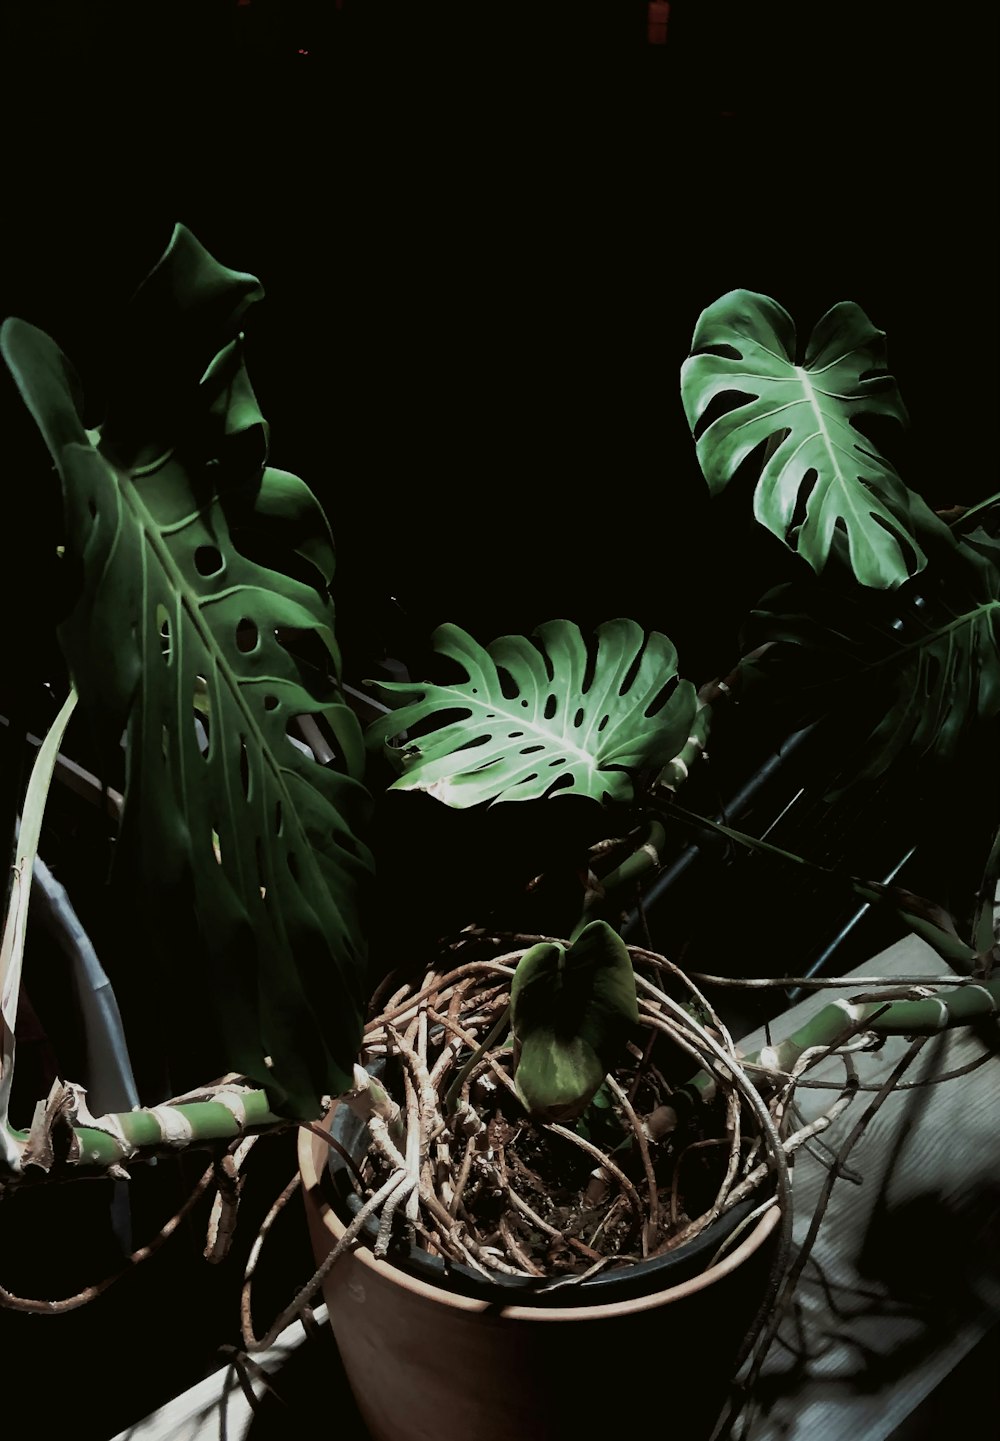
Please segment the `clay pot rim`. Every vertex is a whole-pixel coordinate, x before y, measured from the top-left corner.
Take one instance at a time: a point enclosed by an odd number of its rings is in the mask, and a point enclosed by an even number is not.
[[[580,1321],[637,1314],[683,1300],[721,1280],[739,1267],[764,1245],[780,1222],[780,1206],[776,1203],[769,1208],[742,1242],[716,1264],[688,1280],[626,1300],[575,1307],[492,1303],[459,1294],[411,1275],[386,1260],[376,1259],[367,1247],[359,1245],[350,1253],[356,1263],[428,1302],[470,1314],[486,1314],[512,1321]],[[316,1207],[323,1225],[336,1243],[346,1228],[329,1203],[323,1191],[322,1179],[328,1156],[328,1146],[306,1128],[300,1128],[298,1140],[298,1163],[308,1203]]]

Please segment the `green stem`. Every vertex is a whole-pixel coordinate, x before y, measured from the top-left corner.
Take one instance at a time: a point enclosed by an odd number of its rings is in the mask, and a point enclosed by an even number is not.
[[[961,525],[963,533],[968,525],[970,520],[996,506],[1000,501],[1000,491],[988,497],[984,500],[967,509],[953,521],[949,522],[949,529],[954,530]]]
[[[691,733],[681,751],[662,769],[657,778],[656,785],[661,789],[673,792],[686,780],[692,768],[704,753],[711,726],[712,706],[710,702],[702,700],[692,722]],[[712,683],[717,693],[718,684]]]
[[[742,1064],[761,1068],[766,1072],[790,1073],[805,1051],[817,1047],[829,1048],[840,1044],[852,1034],[864,1029],[880,1036],[914,1036],[935,1034],[946,1029],[997,1015],[1000,1010],[1000,982],[999,978],[965,985],[933,996],[892,1001],[876,1000],[853,1002],[838,1000],[825,1007],[789,1037],[773,1046],[765,1046],[745,1059]],[[711,1100],[716,1090],[715,1077],[703,1070],[690,1079],[684,1089],[705,1101]]]
[[[249,1133],[290,1125],[290,1121],[271,1112],[266,1092],[255,1090],[228,1091],[229,1102],[209,1099],[172,1103],[89,1119],[85,1122],[57,1121],[38,1135],[34,1126],[31,1132],[7,1129],[9,1144],[18,1152],[21,1164],[2,1179],[10,1182],[30,1178],[31,1171],[56,1172],[64,1176],[106,1171],[127,1162],[150,1159],[155,1154],[231,1140]],[[49,1139],[55,1142],[51,1151],[46,1148]],[[44,1113],[45,1102],[38,1105]],[[56,1160],[52,1149],[62,1158]]]
[[[649,825],[646,840],[622,862],[600,879],[605,894],[627,884],[633,884],[641,879],[651,871],[659,870],[661,863],[661,856],[666,840],[665,830],[660,822],[654,819]]]

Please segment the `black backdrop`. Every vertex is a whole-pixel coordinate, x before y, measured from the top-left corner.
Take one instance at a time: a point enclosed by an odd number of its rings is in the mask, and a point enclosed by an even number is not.
[[[669,46],[656,52],[643,45],[644,5],[436,5],[289,0],[155,4],[10,0],[0,10],[3,124],[0,232],[0,314],[18,314],[50,330],[79,365],[97,422],[103,366],[122,305],[181,219],[223,263],[259,274],[268,293],[250,328],[250,369],[271,428],[273,462],[303,475],[324,499],[339,543],[338,620],[352,674],[367,673],[384,648],[415,652],[432,625],[451,618],[485,638],[563,614],[589,625],[623,612],[669,632],[679,646],[683,671],[700,680],[734,658],[734,622],[785,558],[775,543],[747,532],[742,505],[707,501],[680,406],[677,374],[700,309],[734,285],[774,294],[806,329],[837,299],[856,299],[890,336],[890,356],[915,421],[903,473],[936,503],[975,499],[997,487],[991,425],[996,406],[996,35],[992,7],[820,7],[675,0]],[[31,1318],[5,1314],[3,1344],[13,1371],[27,1370],[47,1344],[93,1375],[110,1330],[123,1363],[168,1350],[173,1369],[121,1365],[114,1397],[75,1421],[79,1434],[106,1437],[196,1377],[232,1328],[238,1269],[210,1290],[196,1242],[139,1280],[156,1302],[144,1310],[133,1287],[37,1336]],[[0,376],[3,499],[0,514],[0,695],[19,685],[21,650],[33,670],[46,663],[58,508],[41,445],[6,376]],[[111,1267],[85,1240],[90,1217],[46,1212],[22,1207],[5,1220],[4,1284],[34,1292],[45,1261],[55,1295]],[[147,1230],[160,1223],[164,1203],[149,1185]],[[137,1217],[143,1213],[143,1177],[132,1184]]]
[[[803,24],[802,6],[675,3],[670,44],[661,51],[643,45],[643,5],[566,7],[496,6],[228,3],[192,5],[24,4],[5,8],[6,166],[1,308],[51,328],[81,368],[98,419],[102,357],[119,307],[182,219],[224,263],[259,274],[269,296],[250,323],[250,368],[271,427],[273,462],[303,474],[326,502],[338,543],[340,623],[350,662],[359,667],[448,617],[488,638],[565,613],[587,625],[623,612],[672,633],[693,676],[730,657],[734,620],[785,557],[740,524],[741,504],[708,505],[679,403],[677,373],[700,309],[734,285],[766,291],[785,304],[805,331],[833,301],[854,298],[889,335],[890,356],[915,422],[903,473],[935,502],[974,499],[995,483],[982,415],[996,405],[995,20],[970,5],[927,20],[890,3]],[[37,525],[33,441],[4,381],[9,536],[19,558]]]

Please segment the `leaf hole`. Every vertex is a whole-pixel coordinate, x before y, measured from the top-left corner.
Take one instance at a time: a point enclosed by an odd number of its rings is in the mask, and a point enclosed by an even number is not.
[[[519,753],[522,755],[526,755],[542,751],[545,747],[541,744],[535,744],[521,749]]]
[[[585,712],[583,707],[579,707],[574,715],[573,722],[573,726],[578,729],[582,726],[585,716]]]
[[[788,528],[788,535],[793,536],[800,526],[804,525],[808,510],[811,495],[816,488],[817,479],[821,477],[815,467],[811,467],[805,473],[798,484],[798,493],[795,497],[795,505]]]
[[[281,837],[283,830],[283,811],[281,799],[275,802],[274,825],[274,832],[277,837]]]
[[[646,718],[651,718],[658,714],[666,705],[676,690],[680,679],[675,675],[664,685],[644,712]]]
[[[311,747],[302,736],[295,717],[291,717],[285,728],[285,735],[288,742],[298,753],[311,761],[315,761],[315,756]]]
[[[696,420],[692,433],[696,443],[708,429],[716,421],[729,414],[758,399],[756,395],[736,390],[726,390],[715,395]]]
[[[259,835],[255,840],[255,854],[258,885],[261,898],[265,902],[267,897],[266,867],[263,847]]]
[[[158,604],[156,609],[155,620],[160,640],[161,657],[169,663],[171,652],[171,634],[169,614],[163,604]]]
[[[161,752],[163,761],[165,765],[169,762],[170,744],[169,731],[165,725],[161,725]]]
[[[249,654],[258,648],[260,639],[258,627],[252,619],[244,617],[239,622],[236,631],[236,644],[239,651],[244,654]]]
[[[95,501],[91,498],[88,502],[88,508],[91,518],[95,519],[97,515],[97,506]]]
[[[586,695],[589,691],[593,683],[596,671],[596,654],[591,647],[587,647],[585,664],[581,684],[581,694]]]
[[[883,517],[872,514],[871,519],[891,536],[896,543],[901,553],[903,561],[909,575],[914,575],[918,569],[917,552],[909,537],[889,525]]]
[[[619,696],[625,696],[635,683],[640,669],[645,650],[645,641],[631,662],[622,680],[618,690]]]
[[[216,861],[221,867],[222,861],[221,837],[213,824],[210,829],[212,849]]]
[[[543,711],[543,715],[546,720],[551,720],[555,717],[557,709],[557,697],[550,693],[546,699]]]
[[[347,757],[344,753],[342,742],[333,725],[326,715],[321,712],[299,717],[300,728],[318,763],[328,768],[344,771],[348,769]]]
[[[599,733],[603,731],[609,723],[610,719],[610,714],[605,714],[601,719],[597,727]]]
[[[322,678],[332,684],[335,678],[332,673],[333,669],[333,659],[328,649],[316,631],[307,629],[279,627],[274,630],[275,637],[286,652],[293,658],[300,670]]]
[[[508,733],[508,739],[512,739],[523,738],[524,732],[522,731],[512,731]]]
[[[199,575],[206,578],[220,574],[225,568],[223,556],[217,547],[210,545],[202,545],[196,549],[194,557],[195,568]]]
[[[566,764],[567,758],[565,757],[557,757],[548,763],[550,768],[558,767]]]
[[[211,728],[209,712],[207,681],[203,675],[195,676],[192,701],[194,732],[199,751],[203,757],[208,758],[211,746]]]
[[[240,736],[240,780],[242,792],[245,800],[250,800],[251,782],[249,757],[245,737]]]
[[[407,730],[407,737],[414,741],[425,735],[434,734],[454,725],[464,725],[470,721],[472,713],[470,709],[455,707],[442,710],[417,722]],[[393,725],[393,718],[391,714],[386,716],[386,724]],[[390,732],[395,736],[400,733]]]
[[[714,356],[719,358],[736,360],[738,361],[743,359],[742,353],[733,346],[726,344],[703,346],[692,352],[692,355],[701,355]]]
[[[271,693],[264,696],[264,707],[265,711],[271,712],[277,709],[279,705],[279,699]]]
[[[501,666],[497,666],[497,673],[502,695],[509,700],[515,700],[519,694],[519,688],[510,671]]]
[[[479,736],[463,743],[455,748],[457,752],[469,750],[480,747],[489,743],[492,738],[487,735],[485,736]]]
[[[572,772],[566,772],[555,779],[547,793],[550,796],[557,792],[572,789],[575,783]]]

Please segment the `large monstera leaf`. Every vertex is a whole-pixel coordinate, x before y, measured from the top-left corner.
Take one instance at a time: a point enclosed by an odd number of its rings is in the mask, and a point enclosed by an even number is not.
[[[539,626],[534,639],[506,635],[485,649],[456,625],[442,625],[433,637],[437,651],[459,664],[466,676],[454,684],[390,683],[379,688],[399,708],[370,729],[386,742],[417,725],[439,723],[397,752],[404,770],[392,789],[427,791],[455,809],[486,802],[536,799],[551,793],[625,802],[633,798],[633,771],[664,765],[677,754],[687,740],[696,706],[694,686],[677,678],[675,649],[665,636],[653,631],[647,639],[635,621],[617,619],[599,626],[592,658],[577,625],[561,619]]]
[[[838,303],[821,318],[811,335],[801,364],[797,359],[795,327],[786,310],[766,296],[739,290],[726,294],[701,314],[681,376],[683,402],[702,470],[714,494],[726,488],[747,456],[763,445],[765,457],[754,492],[755,518],[820,572],[843,536],[854,576],[862,585],[883,589],[896,588],[927,563],[918,535],[925,528],[941,529],[926,506],[906,489],[893,467],[854,425],[860,416],[874,415],[906,421],[894,379],[886,371],[885,338],[855,303]]]
[[[747,630],[747,644],[776,643],[755,665],[775,682],[790,684],[799,700],[812,695],[817,705],[845,702],[877,717],[865,741],[863,754],[852,769],[851,784],[879,777],[897,757],[940,764],[953,759],[974,728],[1000,715],[1000,544],[981,530],[962,540],[955,549],[905,590],[880,597],[844,593],[818,585],[780,587],[763,598]]]
[[[179,1055],[208,1005],[218,1071],[237,1070],[267,1086],[274,1105],[297,1117],[315,1117],[323,1095],[346,1088],[360,1037],[364,951],[360,905],[372,865],[358,833],[364,822],[363,743],[354,716],[340,698],[329,586],[334,562],[328,526],[319,504],[300,479],[265,465],[266,430],[243,366],[238,322],[261,291],[255,279],[220,267],[180,225],[163,258],[136,295],[119,384],[100,432],[83,429],[74,372],[51,339],[23,321],[8,321],[2,332],[3,354],[57,464],[64,491],[66,562],[78,575],[77,599],[60,635],[75,686],[107,757],[127,734],[125,801],[115,867],[139,891],[152,936],[161,931],[172,963],[149,992],[170,1010]],[[325,737],[325,765],[294,739],[301,717],[311,717]],[[137,965],[163,967],[137,942]]]

